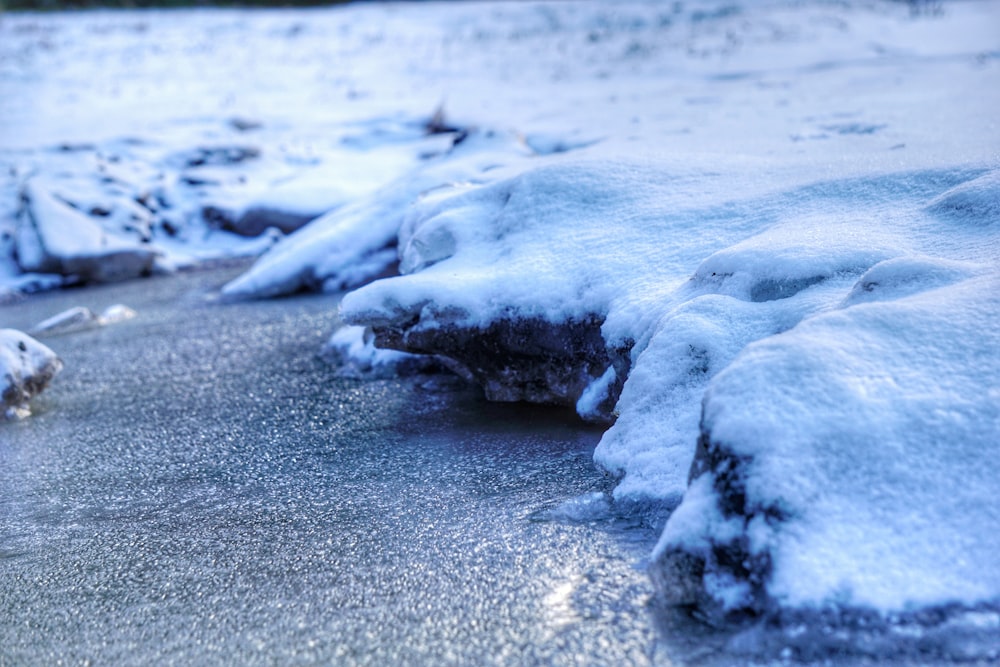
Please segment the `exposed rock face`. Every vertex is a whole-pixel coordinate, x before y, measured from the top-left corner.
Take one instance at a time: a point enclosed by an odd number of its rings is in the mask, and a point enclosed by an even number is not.
[[[271,228],[276,228],[284,234],[288,234],[297,230],[326,211],[308,212],[300,212],[267,207],[252,207],[239,214],[214,206],[208,206],[203,209],[202,213],[206,223],[213,227],[234,233],[242,236],[253,237],[259,236]]]
[[[28,183],[22,194],[22,207],[16,236],[16,253],[19,266],[24,272],[54,273],[73,278],[81,282],[110,282],[151,274],[158,253],[152,249],[106,232],[98,223],[85,214],[73,208],[36,183]]]
[[[397,326],[385,325],[373,327],[376,346],[414,353],[437,355],[444,358],[457,373],[482,385],[489,401],[524,401],[574,406],[585,390],[615,364],[608,352],[601,334],[602,319],[594,315],[585,319],[568,321],[556,324],[539,319],[501,319],[491,322],[486,328],[466,327],[454,323],[432,326]],[[622,384],[617,381],[609,390],[596,417],[609,420]],[[619,363],[628,363],[627,349],[620,357]]]
[[[0,332],[0,405],[6,418],[21,418],[30,414],[28,403],[30,399],[45,389],[54,376],[63,368],[63,363],[50,349],[20,331],[3,328]]]

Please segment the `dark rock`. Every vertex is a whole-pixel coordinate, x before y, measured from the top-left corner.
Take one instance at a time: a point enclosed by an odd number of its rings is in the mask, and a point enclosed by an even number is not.
[[[174,157],[173,161],[183,167],[189,168],[207,166],[227,166],[239,164],[260,157],[260,149],[254,146],[245,146],[235,145],[233,146],[219,146],[201,147],[178,154]]]
[[[435,327],[405,326],[377,326],[373,328],[377,346],[414,353],[436,355],[444,358],[452,370],[482,385],[489,400],[509,402],[518,401],[574,406],[585,389],[613,364],[601,335],[602,318],[593,316],[584,319],[553,323],[538,318],[499,319],[482,328],[443,324]],[[602,416],[609,421],[621,387],[620,380],[602,404]]]
[[[283,233],[287,234],[295,231],[317,217],[322,213],[304,213],[264,207],[253,207],[248,209],[241,214],[216,206],[205,206],[202,211],[203,220],[211,227],[232,232],[241,236],[254,237],[261,235],[270,228],[275,228]]]
[[[774,606],[767,595],[765,586],[773,567],[768,552],[755,553],[749,548],[746,526],[761,514],[770,523],[782,521],[788,517],[780,507],[759,507],[748,505],[746,487],[747,472],[753,463],[751,459],[736,455],[703,431],[699,439],[689,475],[689,485],[705,475],[709,476],[719,512],[724,519],[741,521],[742,528],[734,538],[724,541],[715,541],[706,536],[710,543],[697,549],[669,548],[660,554],[650,565],[650,573],[662,602],[671,605],[693,605],[698,608],[701,616],[711,623],[719,625],[761,617]],[[743,582],[746,586],[746,593],[741,603],[726,609],[707,592],[705,583],[708,579]]]

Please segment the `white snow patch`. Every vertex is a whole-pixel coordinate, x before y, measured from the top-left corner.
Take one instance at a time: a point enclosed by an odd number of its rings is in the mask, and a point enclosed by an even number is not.
[[[342,326],[334,333],[324,347],[323,356],[330,361],[338,365],[338,374],[345,377],[370,379],[393,377],[402,373],[415,372],[430,368],[435,363],[426,356],[415,355],[397,351],[375,348],[374,337],[369,329],[357,326]]]
[[[488,179],[485,170],[524,157],[528,151],[515,137],[506,134],[478,133],[469,137],[452,151],[448,156],[402,177],[367,196],[314,221],[273,248],[247,273],[225,286],[223,293],[230,297],[268,297],[291,293],[303,289],[334,291],[358,285],[389,270],[396,261],[396,239],[409,205],[424,192],[473,178]]]

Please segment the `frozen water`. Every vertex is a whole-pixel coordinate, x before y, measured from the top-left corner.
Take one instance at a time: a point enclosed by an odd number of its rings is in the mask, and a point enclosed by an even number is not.
[[[633,566],[655,544],[655,531],[642,525],[594,528],[538,516],[570,499],[607,489],[590,456],[600,432],[581,424],[568,412],[488,404],[466,386],[396,379],[364,382],[338,376],[315,352],[329,335],[334,298],[316,296],[257,303],[221,304],[211,297],[234,270],[182,274],[88,290],[95,311],[125,300],[141,314],[125,323],[51,340],[68,365],[58,382],[36,400],[37,415],[0,432],[0,663],[199,663],[504,664],[573,665],[583,662],[648,665],[656,641],[646,603],[653,592],[644,571]],[[18,326],[75,302],[80,292],[49,293],[7,308],[6,316]]]

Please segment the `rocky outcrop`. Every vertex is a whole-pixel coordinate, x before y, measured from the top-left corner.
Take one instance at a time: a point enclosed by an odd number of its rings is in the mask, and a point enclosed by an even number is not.
[[[484,328],[463,326],[457,323],[441,324],[432,327],[383,325],[373,327],[376,346],[413,353],[436,355],[444,359],[452,370],[482,386],[489,400],[510,402],[519,401],[575,406],[587,388],[602,378],[611,366],[628,363],[627,349],[611,358],[601,335],[602,317],[592,316],[586,318],[556,323],[534,318],[500,319],[492,321]],[[593,416],[599,420],[609,421],[622,386],[618,380],[611,383]],[[624,369],[616,377],[625,378]]]
[[[21,418],[30,414],[28,402],[47,387],[51,380],[63,367],[63,363],[52,350],[22,332],[10,329],[1,329],[0,334],[0,407],[5,418]]]
[[[702,617],[719,624],[763,615],[770,604],[764,587],[771,569],[771,559],[768,552],[751,549],[747,533],[748,526],[758,518],[771,526],[782,520],[783,512],[779,506],[757,507],[747,499],[746,479],[751,460],[734,454],[704,431],[699,439],[689,475],[688,506],[680,511],[698,511],[703,516],[711,516],[714,530],[703,531],[698,544],[673,545],[658,550],[650,568],[650,574],[663,603],[673,606],[694,606],[701,610]],[[738,582],[740,596],[722,602],[712,595],[711,581]]]

